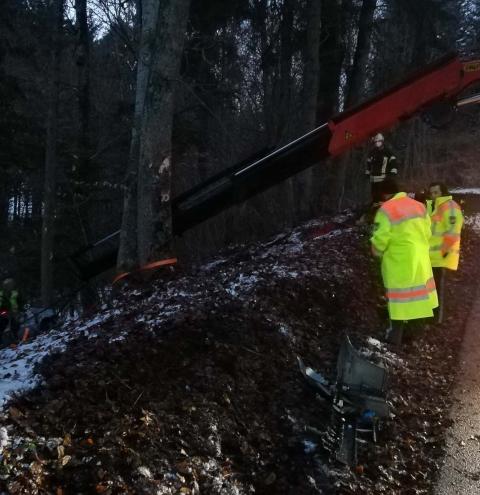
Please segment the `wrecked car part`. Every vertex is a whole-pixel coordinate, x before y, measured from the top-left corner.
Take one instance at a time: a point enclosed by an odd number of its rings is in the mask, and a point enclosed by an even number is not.
[[[333,454],[336,460],[342,463],[353,466],[357,463],[359,445],[366,445],[371,441],[376,442],[378,429],[380,420],[389,416],[389,407],[386,400],[387,386],[387,373],[385,368],[368,360],[354,348],[348,336],[345,336],[340,348],[337,361],[335,383],[329,383],[322,374],[305,365],[300,357],[297,357],[299,367],[302,374],[309,384],[316,388],[325,397],[331,401],[331,415],[330,424],[323,436],[323,442],[324,448]]]

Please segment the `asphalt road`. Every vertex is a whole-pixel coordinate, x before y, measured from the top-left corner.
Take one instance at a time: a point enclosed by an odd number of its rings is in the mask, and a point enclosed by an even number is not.
[[[438,483],[434,495],[476,495],[480,494],[480,291],[477,296],[477,300],[472,310],[467,327],[460,357],[460,366],[461,366],[454,391],[455,403],[452,409],[452,417],[454,423],[448,433],[447,442],[447,452],[444,466],[441,471]]]

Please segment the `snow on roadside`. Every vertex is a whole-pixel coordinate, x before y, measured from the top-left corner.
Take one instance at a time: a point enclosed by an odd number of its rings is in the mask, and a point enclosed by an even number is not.
[[[0,350],[0,408],[4,407],[12,395],[34,388],[41,382],[41,377],[35,373],[35,366],[47,356],[56,352],[63,352],[69,341],[81,334],[95,335],[90,331],[97,325],[104,322],[111,317],[111,313],[107,312],[81,324],[78,320],[59,330],[53,330],[46,334],[40,335],[29,343],[21,344],[15,348],[7,348]]]
[[[456,188],[451,190],[451,193],[456,194],[467,194],[480,195],[480,188]]]
[[[480,213],[478,213],[474,215],[469,215],[465,217],[465,225],[471,227],[476,233],[480,233]]]

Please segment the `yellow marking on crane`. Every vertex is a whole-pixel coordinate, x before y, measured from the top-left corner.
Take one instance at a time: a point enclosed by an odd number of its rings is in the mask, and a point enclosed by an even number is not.
[[[480,69],[480,60],[475,60],[477,61],[472,61],[464,63],[464,71],[467,72],[472,72],[479,71]]]

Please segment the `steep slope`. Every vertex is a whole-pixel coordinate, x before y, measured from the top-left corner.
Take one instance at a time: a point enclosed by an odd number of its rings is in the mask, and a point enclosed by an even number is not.
[[[36,364],[37,379],[25,375],[24,382],[39,386],[12,399],[1,421],[9,438],[3,453],[2,488],[10,493],[82,493],[207,494],[422,493],[429,489],[441,454],[456,353],[473,296],[473,277],[480,274],[474,254],[480,243],[474,232],[465,236],[463,265],[451,289],[450,317],[445,325],[429,332],[419,342],[396,354],[379,343],[387,323],[377,263],[369,257],[368,228],[355,226],[351,216],[314,221],[263,244],[236,247],[206,265],[166,275],[152,283],[124,289],[93,320],[71,322],[60,332],[42,338],[60,341],[62,347]],[[339,343],[345,331],[363,352],[386,360],[391,376],[391,397],[394,415],[356,472],[330,462],[315,433],[325,431],[329,416],[328,407],[305,385],[296,365],[297,354],[314,367],[333,374]]]

